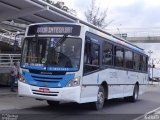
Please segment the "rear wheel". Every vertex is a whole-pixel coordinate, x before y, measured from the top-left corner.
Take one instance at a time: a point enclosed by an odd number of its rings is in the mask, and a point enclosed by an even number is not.
[[[133,95],[128,98],[129,101],[132,102],[136,102],[138,100],[139,92],[139,88],[138,84],[135,84],[134,88]]]
[[[60,103],[58,102],[60,101],[53,101],[47,100],[47,104],[48,102],[49,106],[54,107],[58,107]]]
[[[105,98],[105,94],[103,86],[100,86],[98,92],[97,97],[97,101],[92,103],[90,103],[93,109],[98,110],[102,109],[104,105]]]

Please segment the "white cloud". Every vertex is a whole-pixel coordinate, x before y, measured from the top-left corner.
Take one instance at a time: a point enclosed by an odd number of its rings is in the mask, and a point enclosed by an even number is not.
[[[160,25],[160,4],[160,0],[96,0],[96,5],[102,7],[100,8],[104,9],[108,8],[108,21],[113,20],[115,21],[108,27],[113,27],[118,26],[121,24],[122,27],[142,27],[147,26],[147,27]],[[90,6],[92,0],[62,0],[60,1],[64,1],[67,6],[76,10],[77,12],[77,16],[82,19],[85,19],[84,13]]]
[[[135,2],[136,1],[138,0],[117,0],[119,1],[115,0],[105,0],[105,1],[99,0],[100,1],[101,1],[101,5],[104,9],[105,8],[108,6],[111,8],[114,7],[123,6],[124,7],[129,5]],[[97,0],[97,1],[98,1],[98,0]]]
[[[160,5],[160,1],[158,0],[143,0],[144,3],[149,7],[159,7]]]

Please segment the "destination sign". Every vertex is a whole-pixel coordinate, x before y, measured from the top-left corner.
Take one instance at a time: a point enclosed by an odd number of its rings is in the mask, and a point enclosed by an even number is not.
[[[80,26],[78,25],[70,25],[66,24],[68,25],[62,24],[42,24],[38,25],[34,25],[29,27],[28,33],[29,37],[31,35],[37,35],[35,34],[40,35],[66,35],[79,36],[80,34]]]
[[[52,33],[55,34],[53,33],[58,34],[64,34],[62,33],[67,34],[71,34],[73,29],[73,27],[38,27],[37,30],[38,35],[39,34],[43,34],[50,33],[48,34]]]

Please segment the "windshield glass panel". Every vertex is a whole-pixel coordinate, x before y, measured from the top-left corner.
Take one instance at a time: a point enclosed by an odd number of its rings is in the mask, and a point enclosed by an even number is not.
[[[70,38],[66,37],[58,38],[54,37],[56,38],[26,38],[24,42],[24,45],[22,55],[22,59],[21,63],[22,65],[35,66],[39,66],[56,67],[75,68],[79,68],[80,63],[81,49],[81,43],[82,45],[81,39],[75,38]]]

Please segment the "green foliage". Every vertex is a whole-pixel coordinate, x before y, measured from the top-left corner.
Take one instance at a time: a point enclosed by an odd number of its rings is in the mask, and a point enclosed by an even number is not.
[[[72,9],[71,9],[64,4],[64,2],[58,1],[56,3],[51,0],[42,0],[58,8],[71,14],[76,16],[76,11]]]

